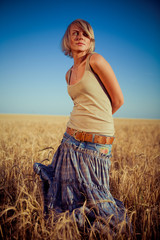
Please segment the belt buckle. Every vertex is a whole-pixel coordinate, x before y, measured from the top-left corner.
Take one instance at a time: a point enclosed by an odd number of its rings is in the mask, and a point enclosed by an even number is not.
[[[75,132],[74,137],[77,141],[81,141],[81,132]]]
[[[84,143],[85,137],[85,133],[81,132],[76,132],[74,138],[79,141],[83,141]]]

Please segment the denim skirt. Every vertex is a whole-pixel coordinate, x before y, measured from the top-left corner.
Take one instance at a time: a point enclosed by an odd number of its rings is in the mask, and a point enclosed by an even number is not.
[[[105,220],[109,219],[109,223],[112,230],[116,230],[117,226],[123,221],[127,221],[124,207],[121,201],[114,198],[111,194],[109,188],[109,175],[111,152],[112,145],[108,145],[77,141],[75,138],[66,133],[65,132],[61,143],[54,155],[51,165],[46,166],[40,163],[34,163],[34,171],[41,177],[43,188],[44,210],[47,215],[51,209],[58,213],[68,211],[72,214],[74,210],[76,220],[79,226],[83,226],[85,215],[92,225],[99,216]]]

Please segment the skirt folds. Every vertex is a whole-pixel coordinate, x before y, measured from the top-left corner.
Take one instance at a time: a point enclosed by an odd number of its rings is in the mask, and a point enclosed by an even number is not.
[[[79,143],[75,144],[71,141],[63,141],[55,153],[51,164],[47,166],[39,163],[34,163],[34,170],[40,177],[43,184],[44,211],[48,214],[52,208],[57,213],[68,211],[72,214],[73,210],[79,227],[83,227],[86,216],[92,225],[96,220],[98,218],[104,219],[109,221],[110,231],[114,232],[118,231],[119,224],[123,222],[127,222],[127,217],[125,209],[121,201],[114,199],[109,190],[109,178],[110,160],[111,154],[104,154],[92,149],[85,148]]]

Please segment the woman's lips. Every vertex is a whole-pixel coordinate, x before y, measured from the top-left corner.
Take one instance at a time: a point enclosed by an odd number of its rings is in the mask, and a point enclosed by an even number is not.
[[[85,44],[80,42],[78,43],[76,44],[78,45],[85,45]]]

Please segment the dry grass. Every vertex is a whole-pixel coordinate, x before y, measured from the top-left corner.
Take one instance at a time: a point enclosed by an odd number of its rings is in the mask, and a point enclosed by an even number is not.
[[[59,144],[63,135],[68,118],[67,117],[43,116],[32,116],[0,115],[0,212],[0,238],[5,239],[50,239],[77,240],[82,238],[78,230],[73,216],[72,219],[66,211],[58,220],[54,220],[54,212],[49,220],[45,221],[43,217],[43,199],[41,198],[40,181],[39,177],[33,173],[33,162],[42,162],[45,164],[49,164],[55,151]],[[116,137],[113,147],[112,165],[110,179],[111,192],[113,196],[123,201],[132,221],[134,239],[144,239],[142,240],[157,239],[160,237],[158,230],[160,219],[160,211],[159,207],[160,195],[160,159],[159,155],[160,145],[160,120],[137,120],[115,119]],[[91,228],[88,234],[84,235],[82,239],[96,239],[96,228]],[[104,239],[101,234],[99,239]],[[122,235],[117,239],[123,239]]]

